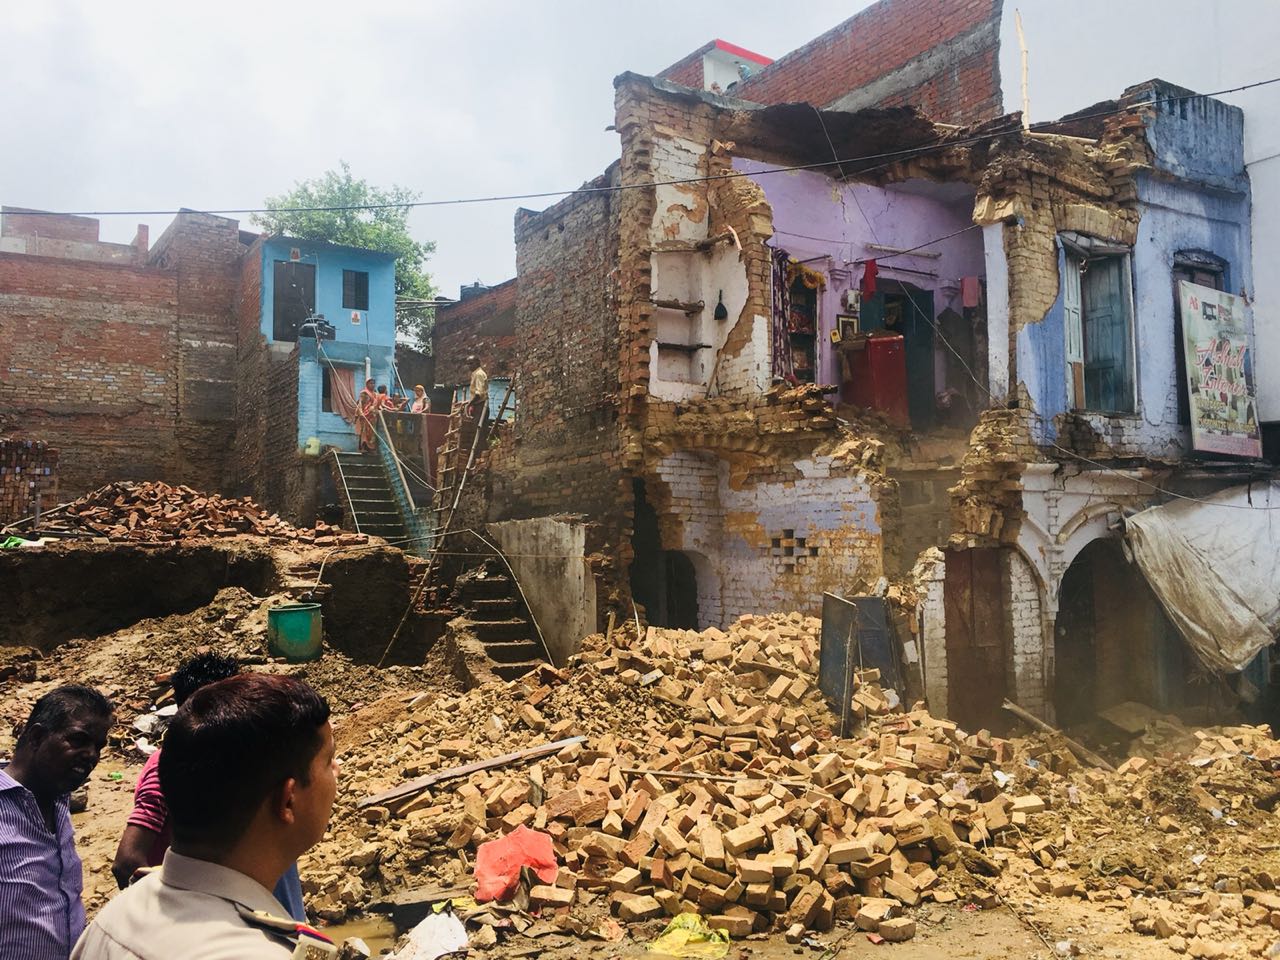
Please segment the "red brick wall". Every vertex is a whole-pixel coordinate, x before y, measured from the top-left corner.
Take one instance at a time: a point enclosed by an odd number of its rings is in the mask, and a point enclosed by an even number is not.
[[[515,368],[516,338],[515,325],[518,297],[518,281],[514,278],[487,290],[439,310],[433,334],[433,355],[436,361],[435,376],[437,382],[452,387],[468,381],[470,373],[465,358],[474,353],[490,376],[509,376]]]
[[[58,451],[42,441],[0,438],[0,525],[34,515],[38,502],[40,510],[46,510],[58,503]]]
[[[46,213],[24,212],[24,208],[6,207],[2,208],[3,217],[0,221],[0,235],[7,236],[40,237],[85,243],[97,242],[99,238],[99,221],[91,218],[70,216],[52,215]]]
[[[175,360],[176,410],[175,432],[183,474],[208,478],[210,485],[222,489],[228,480],[234,432],[236,329],[233,319],[239,284],[239,258],[243,251],[237,221],[203,214],[182,213],[159,239],[151,255],[152,262],[171,264],[175,272],[177,298]]]
[[[661,71],[656,76],[663,79],[697,89],[702,89],[704,85],[703,56],[714,47],[714,41],[704,45],[680,60]]]
[[[244,253],[239,265],[239,290],[235,308],[235,316],[238,334],[237,341],[235,397],[237,430],[234,449],[234,491],[261,499],[265,493],[264,473],[269,365],[267,343],[261,332],[262,262],[261,241],[257,241]]]
[[[613,274],[618,254],[619,211],[614,195],[578,193],[541,213],[518,211],[515,228],[519,282],[517,286],[516,351],[519,405],[513,435],[490,452],[492,497],[489,520],[520,519],[569,513],[587,515],[595,524],[588,536],[588,551],[615,554],[629,526],[630,485],[622,479],[617,422],[619,327]],[[616,181],[616,167],[587,185],[602,186]]]
[[[1001,0],[882,0],[738,84],[733,95],[761,103],[807,102],[823,106],[900,71],[900,83],[865,105],[918,105],[936,121],[970,123],[1002,112],[997,59]],[[956,55],[937,62],[926,58],[931,50],[950,41],[960,45]],[[971,43],[959,44],[963,38],[972,35]]]
[[[231,406],[220,393],[223,345],[234,335],[224,304],[229,303],[231,275],[213,265],[234,256],[238,248],[236,222],[190,215],[197,219],[172,228],[173,256],[142,266],[0,252],[0,421],[11,436],[46,440],[60,449],[62,496],[73,497],[116,479],[162,479],[214,490],[223,487],[225,456],[234,428]]]

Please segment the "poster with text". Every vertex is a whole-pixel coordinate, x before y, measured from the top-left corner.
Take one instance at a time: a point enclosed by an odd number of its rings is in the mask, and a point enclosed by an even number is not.
[[[1214,289],[1182,281],[1180,285],[1181,313],[1185,354],[1186,386],[1191,417],[1192,445],[1197,451],[1260,459],[1262,450],[1257,414],[1255,377],[1250,346],[1250,326],[1246,304],[1242,298]]]

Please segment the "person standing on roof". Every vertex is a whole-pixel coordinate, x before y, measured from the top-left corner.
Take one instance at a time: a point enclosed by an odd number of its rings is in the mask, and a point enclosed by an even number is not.
[[[470,398],[466,414],[469,419],[478,419],[478,425],[483,423],[488,415],[489,377],[475,355],[468,355],[467,364],[471,371],[469,384]]]
[[[66,960],[85,926],[82,863],[76,851],[67,795],[85,783],[99,761],[115,716],[111,703],[94,688],[67,684],[46,694],[37,701],[17,741],[12,761],[0,774],[0,957],[27,960]]]

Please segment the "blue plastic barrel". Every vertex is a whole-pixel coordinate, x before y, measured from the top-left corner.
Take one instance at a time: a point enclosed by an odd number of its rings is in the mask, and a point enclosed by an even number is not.
[[[320,603],[294,603],[280,605],[269,609],[267,616],[268,649],[272,655],[284,657],[293,662],[305,661],[318,658],[322,650],[322,616]]]

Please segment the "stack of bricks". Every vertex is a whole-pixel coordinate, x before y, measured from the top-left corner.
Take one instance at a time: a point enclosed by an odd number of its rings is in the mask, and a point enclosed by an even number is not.
[[[36,511],[38,497],[40,509],[47,509],[56,504],[58,484],[58,451],[41,441],[0,438],[0,523],[8,523],[33,515]]]
[[[543,669],[492,692],[480,687],[446,708],[430,697],[416,698],[395,728],[418,732],[424,746],[409,745],[402,758],[416,769],[433,769],[495,750],[559,739],[613,725],[530,769],[488,770],[442,786],[438,792],[340,805],[333,850],[312,853],[324,860],[374,857],[388,890],[420,878],[435,850],[444,864],[522,825],[550,834],[562,869],[555,883],[532,886],[528,902],[546,916],[604,897],[617,918],[629,923],[695,911],[736,938],[775,928],[799,935],[847,920],[886,939],[908,939],[915,929],[903,909],[958,899],[946,877],[971,862],[995,874],[1000,867],[977,849],[1046,808],[1046,802],[993,772],[1014,759],[1014,744],[981,731],[973,736],[919,708],[903,714],[873,668],[858,673],[850,707],[863,729],[859,739],[835,739],[835,722],[816,687],[819,621],[792,614],[743,617],[728,629],[701,632],[649,629],[642,640],[591,646],[573,671]],[[352,757],[353,789],[381,790],[387,783],[370,769],[403,770],[399,748],[370,737],[368,760]],[[597,689],[612,702],[649,703],[674,711],[669,720],[640,726],[609,719],[619,707],[584,703]],[[343,908],[322,898],[320,916]],[[364,839],[350,851],[350,831]]]

